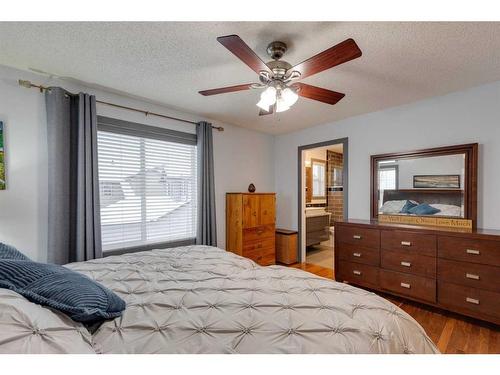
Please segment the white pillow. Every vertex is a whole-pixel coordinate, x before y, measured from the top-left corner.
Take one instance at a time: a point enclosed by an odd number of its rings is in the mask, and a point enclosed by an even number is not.
[[[401,210],[405,204],[407,200],[393,200],[389,201],[386,201],[380,209],[380,212],[384,214],[393,214],[400,213]]]
[[[430,206],[440,210],[441,211],[435,214],[437,216],[446,216],[461,217],[462,211],[461,207],[459,206],[443,204],[430,204]]]

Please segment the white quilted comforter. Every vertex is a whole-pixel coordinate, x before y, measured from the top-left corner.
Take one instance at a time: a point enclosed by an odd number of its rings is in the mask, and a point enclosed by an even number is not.
[[[190,246],[107,257],[102,259],[67,265],[72,269],[87,275],[113,290],[127,302],[127,307],[122,317],[103,323],[94,334],[90,335],[83,326],[70,320],[60,313],[33,304],[13,292],[0,289],[0,352],[17,353],[55,353],[60,352],[95,353],[438,353],[437,349],[416,321],[396,306],[375,294],[344,284],[322,278],[300,270],[277,266],[261,267],[249,260],[217,248],[201,246]]]

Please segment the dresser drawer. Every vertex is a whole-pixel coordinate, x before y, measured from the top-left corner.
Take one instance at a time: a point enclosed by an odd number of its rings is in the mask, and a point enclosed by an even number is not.
[[[245,242],[243,245],[243,256],[246,252],[253,251],[260,251],[263,249],[275,249],[275,239],[273,238],[265,238],[267,239],[263,239],[250,242]]]
[[[378,288],[379,282],[378,278],[379,270],[377,267],[370,266],[365,264],[355,263],[340,261],[338,265],[338,269],[336,271],[336,280],[342,282],[347,282],[371,288]]]
[[[493,292],[454,284],[438,281],[438,300],[439,304],[457,311],[467,313],[471,312],[476,316],[480,318],[483,315],[496,318],[496,320],[500,319],[500,293]]]
[[[442,258],[485,264],[500,266],[500,241],[468,239],[459,237],[453,237],[439,236],[438,241],[438,256]]]
[[[266,265],[275,264],[275,251],[274,247],[270,247],[266,248],[251,250],[244,250],[242,255],[245,257],[250,259],[261,265]]]
[[[473,263],[455,261],[443,259],[438,259],[438,278],[443,281],[491,291],[500,293],[500,267],[490,266]]]
[[[436,278],[436,258],[427,256],[419,255],[412,252],[402,251],[392,251],[383,249],[381,252],[381,267],[387,269],[412,274],[424,276],[431,278]]]
[[[341,260],[371,265],[378,266],[380,263],[380,253],[378,249],[364,247],[347,243],[340,242],[337,244],[338,248],[334,250],[337,251],[338,255]]]
[[[374,248],[378,249],[380,246],[380,231],[376,229],[342,226],[337,226],[335,229],[335,234],[337,237],[339,242],[342,242],[360,246]]]
[[[382,289],[421,300],[432,302],[436,302],[436,280],[418,276],[385,270],[380,270],[380,285]]]
[[[435,235],[421,234],[411,232],[387,230],[381,230],[381,248],[389,250],[404,250],[410,252],[417,253],[421,255],[436,256],[436,244],[437,240]]]
[[[247,228],[243,230],[243,243],[250,241],[256,241],[261,240],[267,238],[275,238],[275,229],[274,225],[266,225],[262,226],[253,228]]]

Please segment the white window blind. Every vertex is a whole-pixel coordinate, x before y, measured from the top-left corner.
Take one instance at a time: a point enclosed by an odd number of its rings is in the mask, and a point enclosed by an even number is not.
[[[103,251],[140,247],[151,244],[179,241],[196,238],[197,157],[196,146],[193,141],[181,143],[168,139],[176,139],[170,135],[161,134],[161,129],[155,129],[155,133],[150,134],[125,127],[100,125],[98,132],[98,158],[100,193],[100,208]]]

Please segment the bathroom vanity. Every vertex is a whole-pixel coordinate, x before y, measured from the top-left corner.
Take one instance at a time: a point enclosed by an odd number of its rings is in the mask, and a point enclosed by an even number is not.
[[[326,212],[324,207],[307,207],[306,210],[306,246],[316,245],[324,241],[329,241],[329,235],[330,217],[331,213]]]

